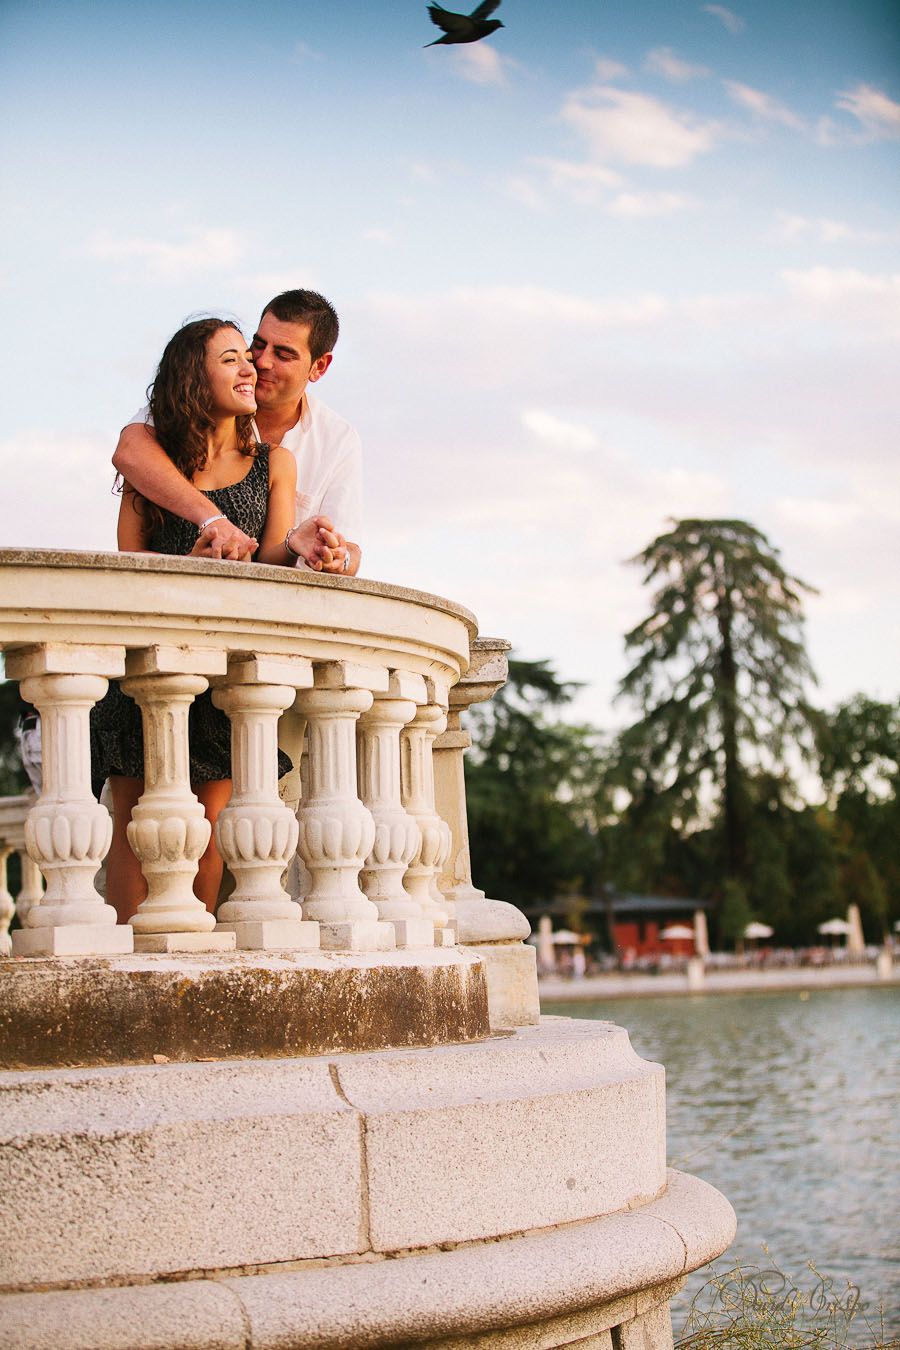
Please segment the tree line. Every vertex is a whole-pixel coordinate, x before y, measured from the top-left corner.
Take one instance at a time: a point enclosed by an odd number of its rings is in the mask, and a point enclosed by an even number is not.
[[[723,946],[737,941],[752,918],[771,924],[778,945],[811,945],[817,940],[816,925],[858,903],[867,940],[880,943],[900,914],[900,705],[857,695],[830,711],[816,706],[811,694],[815,679],[803,640],[803,600],[814,588],[785,572],[778,551],[756,527],[740,520],[694,520],[677,521],[633,559],[651,592],[650,613],[623,639],[631,663],[620,683],[618,697],[636,713],[633,722],[615,733],[566,722],[560,714],[579,686],[561,679],[546,661],[511,660],[509,681],[490,703],[471,710],[473,740],[466,771],[473,876],[488,893],[535,912],[554,900],[568,923],[605,932],[598,903],[615,891],[710,901],[713,939]]]

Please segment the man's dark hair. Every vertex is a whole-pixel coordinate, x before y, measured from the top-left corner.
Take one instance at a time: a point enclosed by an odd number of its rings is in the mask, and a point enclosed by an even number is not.
[[[302,289],[296,289],[283,292],[271,300],[264,308],[263,315],[270,312],[278,321],[308,325],[310,330],[308,345],[313,362],[334,349],[339,333],[338,315],[328,300],[319,293]]]

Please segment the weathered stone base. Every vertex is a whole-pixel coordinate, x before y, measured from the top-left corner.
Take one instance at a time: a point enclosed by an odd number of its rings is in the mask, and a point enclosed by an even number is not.
[[[475,953],[484,961],[487,986],[490,1022],[492,1029],[537,1025],[540,1019],[540,1004],[536,968],[536,949],[518,940],[484,942],[466,945],[465,950]]]
[[[138,954],[174,954],[210,952],[233,952],[236,947],[234,932],[214,931],[208,932],[179,932],[155,934],[147,933],[136,933],[134,937],[134,951]]]
[[[393,1259],[360,1259],[247,1275],[221,1272],[199,1280],[0,1296],[0,1347],[5,1350],[269,1350],[316,1346],[318,1350],[378,1350],[562,1350],[673,1350],[668,1300],[679,1290],[687,1273],[717,1256],[734,1237],[734,1215],[724,1198],[708,1184],[672,1171],[663,1197],[640,1208],[578,1225],[447,1250],[402,1254]]]
[[[230,933],[234,938],[234,944],[239,950],[273,951],[315,950],[320,947],[319,927],[316,923],[299,919],[280,919],[259,921],[237,921],[233,923],[217,923],[216,932],[223,935]]]
[[[64,960],[0,960],[0,1068],[149,1064],[157,1054],[174,1061],[318,1055],[344,1050],[364,1051],[396,1046],[416,1047],[480,1039],[490,1033],[483,964],[475,954],[458,949],[409,952],[333,953],[322,952],[149,955]]]
[[[137,1350],[307,1347],[347,1350],[386,1346],[443,1350],[545,1350],[581,1342],[582,1350],[672,1350],[666,1302],[685,1273],[718,1255],[733,1237],[734,1217],[728,1202],[704,1182],[665,1170],[664,1071],[636,1056],[624,1031],[609,1024],[548,1017],[538,1026],[467,1045],[295,1059],[0,1074],[0,1176],[5,1238],[0,1254],[0,1345],[25,1350]]]
[[[133,949],[133,931],[130,926],[110,924],[102,925],[74,925],[16,929],[11,935],[11,949],[14,957],[74,956],[100,954],[116,955],[132,953]]]

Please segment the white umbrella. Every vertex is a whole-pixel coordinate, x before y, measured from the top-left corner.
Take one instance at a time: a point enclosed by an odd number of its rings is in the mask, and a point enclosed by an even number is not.
[[[554,932],[550,936],[550,940],[555,944],[573,944],[578,945],[581,941],[580,935],[570,930],[559,930]]]
[[[744,937],[749,940],[769,938],[773,936],[774,929],[768,925],[757,921],[754,921],[747,925],[744,931]]]
[[[685,924],[672,924],[663,929],[660,936],[663,940],[692,940],[694,937],[694,931],[693,927]]]
[[[818,933],[829,936],[846,936],[852,932],[852,925],[845,920],[838,918],[833,918],[818,925],[817,928]]]

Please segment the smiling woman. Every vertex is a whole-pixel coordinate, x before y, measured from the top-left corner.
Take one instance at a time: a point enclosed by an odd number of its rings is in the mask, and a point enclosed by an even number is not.
[[[215,318],[194,321],[181,328],[166,345],[151,392],[150,405],[159,445],[183,474],[209,496],[219,511],[240,526],[257,546],[254,560],[292,567],[295,555],[287,543],[293,530],[296,461],[282,446],[261,445],[252,438],[256,375],[244,337],[233,325]],[[129,921],[146,895],[146,883],[127,836],[127,827],[144,786],[144,751],[140,708],[114,683],[92,714],[92,773],[97,783],[109,778],[114,804],[114,833],[108,859],[109,887],[122,922]],[[212,912],[221,882],[222,863],[211,834],[220,811],[231,795],[230,723],[225,713],[213,705],[205,680],[199,680],[190,709],[192,786],[203,806],[210,829],[194,886],[197,898]],[[171,514],[123,481],[118,530],[119,551],[202,556],[208,549],[194,523]],[[290,763],[281,755],[280,770],[286,773]]]

